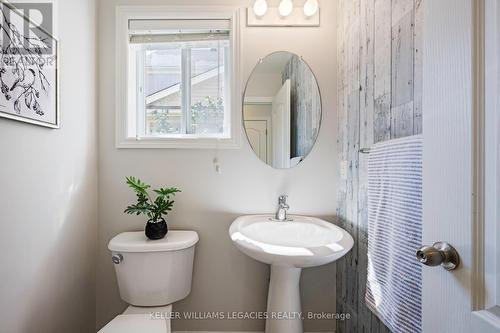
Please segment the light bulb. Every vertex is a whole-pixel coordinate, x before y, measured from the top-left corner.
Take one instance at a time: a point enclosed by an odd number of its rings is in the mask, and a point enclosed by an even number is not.
[[[265,15],[268,9],[268,5],[266,0],[256,0],[253,7],[254,12],[256,16],[261,17]]]
[[[292,13],[293,9],[293,4],[292,0],[282,0],[280,3],[279,7],[279,11],[280,15],[284,17],[288,16]]]
[[[307,0],[305,4],[304,5],[304,14],[309,17],[313,16],[314,15],[318,12],[319,7],[318,0]]]

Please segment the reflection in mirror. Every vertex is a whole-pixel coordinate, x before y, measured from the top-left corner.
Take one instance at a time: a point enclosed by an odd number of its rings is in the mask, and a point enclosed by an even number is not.
[[[288,52],[277,52],[269,55],[256,66],[249,80],[245,91],[243,111],[244,126],[249,142],[257,156],[265,163],[275,168],[282,169],[291,168],[299,164],[311,151],[318,135],[321,121],[321,99],[319,89],[315,78],[309,66],[298,56]]]

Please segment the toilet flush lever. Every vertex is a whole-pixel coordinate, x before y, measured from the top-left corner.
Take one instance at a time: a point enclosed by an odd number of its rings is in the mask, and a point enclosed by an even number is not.
[[[113,254],[112,257],[112,262],[115,264],[119,264],[123,261],[123,257],[122,254],[118,253],[117,254]]]
[[[459,266],[460,262],[460,258],[458,253],[454,247],[449,244],[445,242],[438,242],[431,246],[424,246],[418,250],[417,249],[416,256],[418,261],[425,265],[433,267],[441,265],[445,269],[449,271],[455,270]]]

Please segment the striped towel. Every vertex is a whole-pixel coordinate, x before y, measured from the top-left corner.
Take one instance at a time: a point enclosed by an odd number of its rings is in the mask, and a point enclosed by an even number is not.
[[[367,285],[365,298],[368,308],[381,319],[384,324],[394,333],[420,333],[422,329],[422,301],[421,266],[415,258],[415,250],[421,246],[422,230],[422,151],[423,143],[421,135],[389,141],[375,145],[370,151],[368,166],[368,268]]]

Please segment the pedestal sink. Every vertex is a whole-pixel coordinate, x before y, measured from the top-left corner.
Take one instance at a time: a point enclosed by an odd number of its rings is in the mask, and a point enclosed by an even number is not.
[[[302,268],[313,267],[330,263],[344,256],[353,247],[353,238],[344,230],[330,223],[317,218],[298,216],[290,216],[291,221],[282,222],[274,221],[272,215],[252,215],[237,218],[232,224],[229,231],[231,239],[241,251],[256,260],[271,265],[271,276],[269,288],[267,308],[266,333],[303,333],[300,298],[299,282]]]

